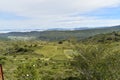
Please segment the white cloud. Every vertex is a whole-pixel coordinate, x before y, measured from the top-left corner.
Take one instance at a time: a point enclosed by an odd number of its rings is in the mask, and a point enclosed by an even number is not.
[[[105,25],[109,25],[118,24],[119,21],[120,23],[120,20],[105,20],[103,19],[104,22],[101,22],[103,21],[96,18],[98,17],[88,17],[80,15],[80,16],[76,17],[72,17],[68,16],[71,15],[79,13],[86,13],[90,11],[96,10],[101,8],[118,7],[120,3],[120,0],[58,0],[60,1],[56,0],[1,0],[0,3],[0,12],[5,12],[12,13],[16,15],[21,16],[29,17],[32,19],[26,20],[13,20],[9,21],[5,20],[0,21],[0,25],[13,26],[33,26],[50,27],[65,27],[65,26],[69,27],[73,27],[78,26],[78,27],[83,26],[81,27],[90,25],[93,26],[92,24],[96,25],[94,26]],[[65,22],[60,22],[63,21]]]

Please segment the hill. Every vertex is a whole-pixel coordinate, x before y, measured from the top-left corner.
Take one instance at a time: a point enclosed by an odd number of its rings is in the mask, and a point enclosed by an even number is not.
[[[104,34],[99,34],[83,40],[87,42],[88,43],[79,42],[75,40],[54,41],[50,42],[50,41],[30,40],[26,41],[20,40],[9,40],[11,41],[0,40],[0,50],[0,62],[3,66],[4,78],[6,80],[119,80],[120,78],[119,74],[120,72],[120,49],[119,51],[120,46],[120,42],[119,36],[120,38],[120,32],[114,32],[110,33]],[[104,42],[99,42],[97,41],[101,40],[106,41]],[[27,35],[24,37],[29,38]],[[109,44],[107,43],[106,42],[110,42]],[[13,35],[17,35],[17,32],[16,34]],[[94,44],[90,44],[93,43],[94,41]]]
[[[85,42],[89,42],[100,43],[105,43],[112,42],[116,42],[120,41],[120,31],[116,32],[115,31],[113,32],[104,34],[100,34],[93,36],[90,37],[81,41]]]
[[[49,41],[64,40],[71,38],[77,38],[79,40],[87,38],[91,36],[93,36],[97,34],[109,33],[115,31],[120,31],[120,26],[114,26],[112,27],[97,28],[86,29],[82,30],[77,29],[79,30],[71,30],[73,31],[69,30],[54,30],[40,31],[41,32],[37,31],[25,32],[12,32],[8,33],[0,34],[0,38],[5,39],[3,38],[7,39],[5,38],[10,39],[22,39],[26,38],[25,39],[27,38],[28,40],[31,39],[44,40]]]

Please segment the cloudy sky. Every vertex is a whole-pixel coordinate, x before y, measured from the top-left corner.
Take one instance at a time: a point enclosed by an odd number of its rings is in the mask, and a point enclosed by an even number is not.
[[[0,0],[0,28],[16,28],[20,29],[25,28],[38,28],[42,29],[51,28],[75,28],[84,27],[99,27],[108,26],[119,25],[120,23],[120,0]]]

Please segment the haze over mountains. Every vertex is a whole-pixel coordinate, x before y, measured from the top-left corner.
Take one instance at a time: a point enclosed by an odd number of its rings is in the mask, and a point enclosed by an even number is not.
[[[57,28],[49,29],[45,30],[37,29],[25,29],[21,30],[23,29],[19,30],[15,29],[15,30],[8,29],[5,31],[10,33],[2,33],[0,34],[0,38],[5,39],[25,39],[30,40],[28,39],[32,40],[31,39],[43,40],[52,41],[61,40],[65,40],[70,38],[74,38],[73,37],[78,39],[79,40],[87,38],[91,36],[98,35],[96,34],[110,33],[114,31],[120,31],[120,26],[114,26],[112,27],[95,28],[85,28],[87,27],[83,28],[75,28],[71,29]]]
[[[82,27],[78,28],[51,28],[47,29],[37,28],[28,28],[30,29],[26,28],[20,28],[22,29],[17,28],[19,29],[15,28],[11,28],[5,29],[7,28],[3,29],[5,28],[1,29],[0,28],[0,33],[4,33],[17,32],[25,32],[38,31],[68,31],[81,30],[94,29],[95,29],[99,28],[97,29],[102,28],[100,27],[95,28],[89,27]],[[103,28],[107,28],[109,27],[101,27]],[[115,25],[114,27],[116,27]]]
[[[37,28],[33,29],[35,28],[25,29],[27,28],[19,29],[11,29],[13,28],[7,29],[0,29],[0,33],[4,33],[15,32],[25,32],[38,31],[55,31],[53,30],[60,31],[64,31],[68,30],[66,31],[73,30],[80,30],[93,29],[91,28],[86,27],[82,27],[80,28],[56,28],[42,29]]]

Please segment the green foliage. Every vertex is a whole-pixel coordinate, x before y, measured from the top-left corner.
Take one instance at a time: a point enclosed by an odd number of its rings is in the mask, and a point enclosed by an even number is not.
[[[80,73],[79,78],[80,76],[80,80],[119,80],[120,78],[119,74],[120,72],[120,68],[119,70],[120,64],[119,66],[120,60],[120,53],[110,55],[109,53],[111,53],[108,48],[107,49],[105,45],[99,45],[95,46],[93,45],[91,46],[84,46],[83,48],[83,46],[79,48],[80,49],[76,51],[78,51],[78,56],[77,54],[74,58],[74,60],[71,65],[76,68],[76,70]],[[110,56],[105,56],[108,55]]]
[[[89,38],[84,40],[83,42],[88,42],[88,43],[92,42],[97,43],[107,43],[116,42],[120,41],[120,32],[117,32],[113,31],[115,32],[104,34],[100,34],[90,37]]]
[[[21,45],[16,44],[12,44],[12,46],[7,48],[6,49],[6,54],[5,55],[20,54],[23,54],[31,52],[32,54],[33,50],[32,49],[26,46],[23,46],[23,44]]]
[[[105,78],[109,80],[112,80],[110,79],[115,80],[119,80],[120,78],[120,67],[119,69],[120,65],[120,51],[119,53],[115,53],[107,56],[104,60],[103,62],[105,66],[103,66],[104,70],[103,73],[105,74],[104,77]]]
[[[109,33],[115,31],[120,31],[120,26],[115,26],[113,27],[99,28],[95,28],[83,30],[78,30],[68,31],[70,30],[64,31],[65,30],[61,31],[54,30],[50,31],[44,31],[40,32],[36,31],[28,32],[13,32],[5,34],[0,34],[0,39],[3,40],[39,40],[48,41],[52,41],[65,40],[70,38],[73,37],[77,38],[78,40],[85,39],[91,36],[93,36],[97,34]]]
[[[50,42],[47,41],[31,40],[26,41],[22,40],[0,41],[0,51],[1,52],[0,56],[0,64],[3,64],[4,76],[5,80],[119,80],[120,78],[119,73],[120,75],[120,68],[119,70],[120,64],[120,51],[119,32],[114,32],[110,33],[98,35],[97,35],[88,39],[87,39],[83,42],[78,40],[77,38],[69,36],[68,40],[62,40]],[[74,32],[74,33],[79,35],[79,31]],[[67,33],[72,34],[71,30],[70,32],[64,32]],[[51,35],[51,36],[57,32],[49,34]]]
[[[4,65],[6,60],[8,59],[5,57],[0,57],[0,64]]]
[[[36,61],[32,61],[29,63],[25,63],[21,65],[19,65],[16,71],[15,71],[17,79],[18,80],[24,80],[22,79],[27,80],[67,80],[68,76],[70,78],[74,78],[74,76],[71,76],[75,74],[73,73],[69,74],[69,72],[73,72],[68,68],[70,68],[67,64],[67,62],[57,62],[54,60],[44,61],[46,60],[34,60]]]
[[[19,65],[18,67],[16,72],[15,72],[17,75],[16,74],[17,80],[41,80],[38,78],[38,74],[39,74],[36,68],[34,67],[36,66],[31,63],[25,63],[27,64]]]

